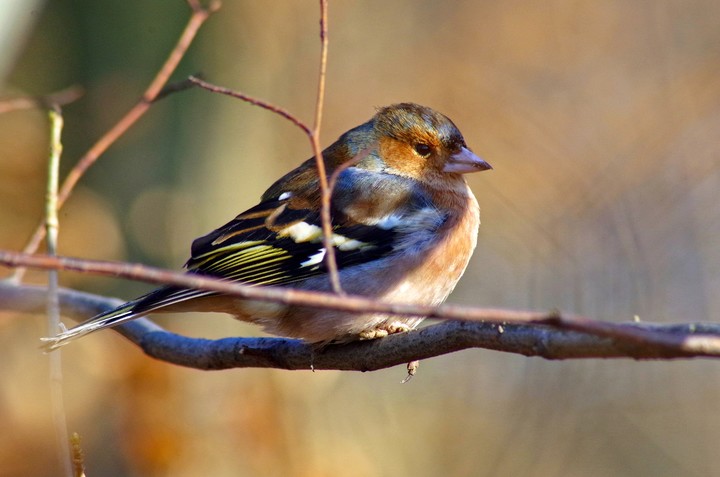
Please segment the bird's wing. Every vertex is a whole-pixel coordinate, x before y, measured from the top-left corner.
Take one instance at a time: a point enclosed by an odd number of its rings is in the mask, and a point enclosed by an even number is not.
[[[243,213],[225,225],[193,242],[191,257],[186,264],[189,273],[205,275],[249,285],[282,285],[329,273],[324,263],[325,249],[323,244],[319,213],[311,210],[289,208],[287,200],[273,199],[262,203]],[[90,320],[45,341],[45,349],[55,349],[76,338],[97,330],[117,325],[168,306],[192,299],[217,294],[211,291],[164,286],[117,308],[96,316]],[[392,252],[395,231],[354,223],[346,223],[333,227],[332,237],[339,270],[382,258]]]
[[[326,250],[323,243],[320,217],[317,211],[306,209],[291,209],[286,200],[273,199],[262,203],[239,215],[230,222],[193,242],[191,250],[191,257],[185,265],[189,273],[200,274],[249,285],[287,285],[313,276],[326,275],[328,271],[324,261]],[[393,251],[395,230],[347,222],[333,227],[332,237],[338,270],[383,258]],[[134,313],[145,313],[189,299],[215,294],[213,292],[168,286],[154,291],[138,300],[133,308]]]
[[[282,184],[270,188],[258,205],[242,213],[225,225],[194,241],[191,248],[191,257],[185,265],[189,273],[211,276],[248,285],[287,285],[309,278],[327,274],[318,199],[297,185]],[[411,223],[414,211],[428,209],[426,200],[413,181],[381,173],[350,167],[340,174],[332,198],[332,239],[338,270],[382,259],[402,247],[401,237],[413,231],[399,224],[405,215]],[[137,301],[134,311],[148,312],[189,299],[215,294],[212,292],[164,286]],[[425,223],[419,220],[418,227],[423,228]],[[300,191],[292,194],[282,190]],[[358,208],[364,213],[355,213]]]
[[[191,273],[203,274],[251,285],[284,285],[310,277],[328,273],[324,261],[325,249],[322,238],[322,230],[319,212],[307,209],[292,209],[287,201],[275,199],[262,203],[238,216],[222,227],[194,241],[192,247],[192,257],[185,265]],[[395,232],[391,229],[345,221],[345,223],[334,225],[332,236],[338,267],[340,269],[382,258],[392,251]]]

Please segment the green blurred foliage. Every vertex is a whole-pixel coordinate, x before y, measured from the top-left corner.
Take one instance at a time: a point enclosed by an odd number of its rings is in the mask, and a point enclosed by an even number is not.
[[[454,118],[470,145],[496,169],[469,179],[484,212],[478,251],[451,301],[470,305],[541,309],[559,308],[607,320],[675,322],[716,320],[720,309],[720,146],[720,3],[709,1],[581,2],[371,1],[330,4],[330,52],[323,144],[372,116],[374,107],[406,100],[427,104]],[[485,351],[469,351],[423,362],[417,377],[402,387],[403,368],[368,374],[243,370],[208,373],[181,369],[152,361],[110,331],[86,338],[63,351],[69,425],[83,436],[88,476],[397,475],[647,476],[712,475],[720,463],[715,447],[720,437],[718,365],[712,362],[546,361]],[[311,155],[307,141],[297,128],[265,111],[195,89],[165,98],[99,160],[61,214],[60,253],[94,258],[130,260],[179,269],[187,255],[190,241],[250,206],[274,179]],[[86,89],[84,98],[65,108],[64,171],[138,99],[176,40],[189,14],[182,0],[136,1],[54,0],[32,11],[32,31],[3,47],[20,52],[11,73],[0,80],[4,95],[45,94],[76,83]],[[209,80],[275,102],[311,122],[315,98],[318,45],[316,2],[229,1],[205,26],[172,80],[202,71]],[[0,475],[57,475],[45,358],[36,350],[44,319],[4,313],[0,322],[0,423]],[[0,247],[20,249],[41,216],[48,131],[45,116],[36,110],[0,115]],[[195,315],[162,320],[172,330],[207,337],[257,334],[257,330],[221,316]],[[147,286],[67,274],[65,285],[130,298]]]

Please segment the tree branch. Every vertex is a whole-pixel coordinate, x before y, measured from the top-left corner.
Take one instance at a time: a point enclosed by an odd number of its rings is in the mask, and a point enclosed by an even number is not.
[[[27,266],[35,268],[73,270],[211,290],[248,298],[347,311],[364,312],[371,311],[411,315],[422,315],[451,320],[416,331],[371,341],[329,346],[319,349],[298,340],[275,338],[230,338],[211,340],[182,337],[166,331],[144,318],[117,327],[117,331],[139,346],[150,356],[179,365],[201,369],[224,369],[236,367],[267,367],[287,369],[326,369],[370,371],[470,348],[483,348],[551,359],[602,358],[664,359],[720,356],[720,324],[685,324],[663,325],[640,323],[612,323],[550,313],[475,308],[447,305],[436,307],[387,303],[363,298],[268,287],[249,287],[207,278],[136,265],[31,255],[0,250],[0,263],[13,266]],[[59,294],[64,315],[82,320],[119,305],[120,301],[65,289]],[[0,282],[0,302],[4,309],[31,312],[42,310],[46,291],[44,287],[28,286]]]
[[[704,356],[655,348],[642,343],[630,343],[533,323],[500,325],[494,323],[447,321],[407,333],[392,335],[381,339],[328,346],[320,350],[299,340],[276,338],[226,338],[215,340],[185,337],[166,331],[145,317],[113,328],[142,349],[148,356],[170,363],[201,370],[219,370],[233,368],[260,368],[373,371],[471,348],[481,348],[549,359],[610,358],[629,358],[641,360],[685,358]],[[79,321],[122,304],[121,300],[61,288],[59,294],[63,315]],[[46,287],[0,282],[0,301],[4,309],[32,313],[43,313],[47,291]],[[627,323],[622,326],[673,336],[689,338],[705,335],[720,336],[720,324],[708,323],[703,324],[663,325],[640,323]]]

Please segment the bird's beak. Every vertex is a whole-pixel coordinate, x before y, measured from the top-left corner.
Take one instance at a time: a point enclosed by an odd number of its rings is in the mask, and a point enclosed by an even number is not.
[[[465,147],[463,147],[460,151],[450,156],[446,162],[443,171],[453,173],[459,173],[461,174],[475,172],[492,169],[492,166]]]

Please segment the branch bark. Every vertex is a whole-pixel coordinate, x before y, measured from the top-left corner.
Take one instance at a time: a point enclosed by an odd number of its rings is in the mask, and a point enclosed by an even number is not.
[[[262,368],[364,371],[373,371],[471,348],[481,348],[555,360],[587,358],[630,358],[639,360],[707,357],[712,355],[650,345],[643,342],[604,337],[545,324],[454,321],[444,321],[421,329],[376,340],[328,346],[320,350],[299,340],[276,338],[226,338],[214,340],[181,336],[167,331],[144,317],[114,328],[119,333],[142,349],[148,356],[173,364],[203,370],[217,370],[233,368]],[[79,321],[122,304],[121,300],[61,288],[59,296],[63,315]],[[0,281],[0,302],[3,309],[31,313],[44,312],[47,288],[40,286],[14,284]],[[626,323],[617,325],[645,332],[658,333],[678,340],[720,338],[720,324],[708,323],[662,325],[645,323]]]

